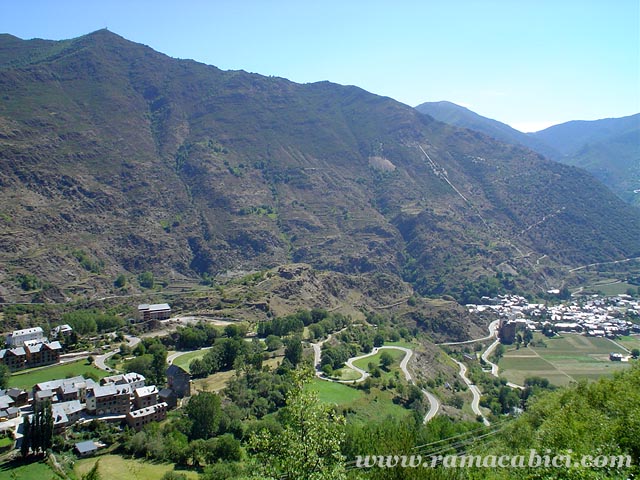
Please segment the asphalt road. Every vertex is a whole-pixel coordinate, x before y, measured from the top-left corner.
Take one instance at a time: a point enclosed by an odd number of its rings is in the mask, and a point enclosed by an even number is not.
[[[485,425],[489,426],[490,424],[480,409],[479,404],[481,395],[480,391],[476,385],[472,383],[470,379],[466,375],[467,371],[467,367],[463,363],[453,359],[460,368],[459,375],[462,379],[467,385],[473,396],[471,407],[474,413],[482,418]]]
[[[96,356],[94,360],[94,363],[97,368],[110,372],[113,370],[106,365],[107,360],[117,353],[119,352],[119,348],[103,354]],[[133,348],[141,341],[140,338],[128,335],[125,335],[125,339],[129,347]]]
[[[346,366],[360,374],[360,378],[353,380],[337,380],[324,377],[319,369],[321,354],[321,345],[330,338],[324,339],[324,341],[312,344],[314,351],[314,364],[316,367],[316,375],[324,380],[331,381],[338,383],[358,383],[363,381],[370,375],[366,371],[354,365],[355,361],[375,355],[382,349],[387,349],[400,350],[406,354],[401,361],[400,368],[409,383],[416,385],[408,369],[408,364],[413,354],[413,350],[404,347],[394,346],[388,346],[376,347],[369,353],[360,356],[349,358],[345,363]],[[440,401],[432,393],[425,390],[421,390],[429,402],[430,407],[422,422],[426,423],[436,416],[440,408]]]

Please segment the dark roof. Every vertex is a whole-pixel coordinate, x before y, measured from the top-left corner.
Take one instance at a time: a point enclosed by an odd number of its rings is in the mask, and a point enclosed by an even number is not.
[[[89,440],[89,441],[80,442],[75,444],[75,448],[77,449],[79,453],[85,453],[97,450],[97,447],[94,441]]]
[[[17,396],[26,394],[28,393],[24,390],[17,388],[13,387],[15,388],[10,388],[10,389],[6,391],[6,394],[12,397],[17,397]]]
[[[158,393],[159,396],[169,396],[174,393],[172,389],[168,388],[162,388]]]
[[[174,364],[172,364],[167,368],[166,373],[168,377],[170,375],[175,376],[175,375],[182,376],[189,376],[190,378],[190,374],[187,371],[180,367]]]

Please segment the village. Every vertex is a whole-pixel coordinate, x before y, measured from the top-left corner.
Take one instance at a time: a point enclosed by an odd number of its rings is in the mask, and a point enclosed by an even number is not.
[[[623,294],[612,297],[604,297],[596,296],[579,300],[572,300],[554,305],[528,302],[526,298],[516,295],[504,295],[491,298],[483,297],[484,304],[466,306],[470,312],[494,312],[500,318],[499,337],[503,344],[511,344],[516,341],[518,332],[539,331],[551,335],[562,332],[579,334],[595,337],[615,338],[632,334],[640,334],[640,323],[634,323],[632,319],[638,320],[640,316],[640,301],[628,295]],[[621,358],[617,355],[610,360],[617,361]]]
[[[141,374],[133,372],[112,375],[96,380],[78,375],[70,378],[56,379],[35,384],[32,389],[10,388],[0,391],[0,433],[13,437],[16,441],[15,449],[19,449],[25,432],[24,419],[29,418],[32,422],[34,411],[43,404],[50,405],[53,419],[53,434],[63,434],[68,427],[96,420],[119,424],[139,432],[147,424],[164,420],[168,410],[178,407],[182,399],[191,395],[191,376],[184,369],[170,364],[166,370],[167,385],[164,389],[152,384],[147,385],[146,378]],[[58,339],[51,341],[46,337],[41,326],[14,331],[6,335],[5,341],[7,348],[0,350],[0,364],[5,365],[12,372],[34,367],[52,366],[60,363],[64,340],[73,330],[69,325],[60,325],[51,330],[51,335]],[[139,322],[165,320],[169,318],[171,310],[168,304],[146,305],[138,306]],[[75,444],[77,456],[88,456],[102,446],[99,442],[86,441]]]

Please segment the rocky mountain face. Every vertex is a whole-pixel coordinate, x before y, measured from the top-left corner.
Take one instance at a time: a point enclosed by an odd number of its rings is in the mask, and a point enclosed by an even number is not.
[[[632,205],[640,206],[640,194],[636,192],[640,187],[640,114],[619,118],[614,118],[591,121],[573,121],[550,127],[536,133],[523,133],[503,123],[479,115],[464,107],[448,102],[427,102],[415,107],[419,111],[451,125],[467,128],[481,132],[503,142],[525,146],[551,159],[587,170],[606,185],[621,198]]]
[[[57,42],[0,36],[0,296],[4,300],[62,300],[78,295],[102,295],[114,290],[113,281],[120,273],[131,280],[144,271],[167,283],[253,271],[301,261],[319,269],[356,275],[383,272],[411,282],[420,293],[456,293],[464,283],[500,272],[518,284],[542,286],[561,277],[565,267],[639,255],[640,215],[579,169],[549,161],[527,149],[502,143],[478,133],[445,125],[403,104],[359,89],[323,82],[303,85],[240,71],[224,71],[188,60],[176,60],[104,30],[75,39]]]

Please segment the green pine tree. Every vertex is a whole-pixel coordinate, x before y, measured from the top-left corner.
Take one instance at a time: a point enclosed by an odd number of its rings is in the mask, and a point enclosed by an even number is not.
[[[29,453],[30,446],[31,440],[31,421],[29,420],[29,416],[25,416],[23,423],[23,436],[20,450],[23,458],[27,457]]]

